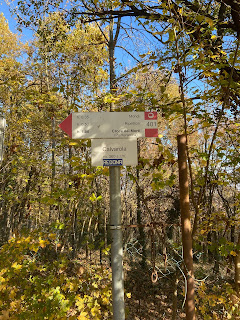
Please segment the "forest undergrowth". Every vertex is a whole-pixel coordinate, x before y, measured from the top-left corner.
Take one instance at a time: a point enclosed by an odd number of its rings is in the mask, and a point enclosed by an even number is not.
[[[104,320],[112,318],[111,295],[111,271],[109,250],[102,251],[96,250],[81,250],[75,258],[71,258],[71,249],[64,248],[57,234],[52,233],[48,234],[36,231],[29,235],[12,237],[0,250],[0,288],[1,312],[0,319],[27,319],[31,320],[50,319],[94,319]],[[175,272],[169,268],[168,262],[156,265],[154,277],[152,266],[147,263],[142,266],[142,261],[125,253],[124,266],[125,277],[126,319],[131,320],[154,320],[158,319],[167,320],[179,320],[185,318],[184,306],[185,298],[185,280],[183,276],[183,264],[176,264]],[[239,304],[240,300],[234,289],[233,275],[231,270],[224,267],[225,264],[204,262],[199,260],[194,265],[196,281],[196,306],[198,319],[239,319]]]

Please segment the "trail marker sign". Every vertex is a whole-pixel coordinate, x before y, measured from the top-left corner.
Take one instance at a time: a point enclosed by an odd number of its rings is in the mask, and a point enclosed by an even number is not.
[[[122,255],[123,257],[122,241],[121,208],[120,165],[137,165],[138,158],[137,151],[137,138],[146,137],[158,137],[157,112],[83,112],[81,113],[72,113],[58,126],[64,131],[73,139],[91,139],[92,153],[91,160],[93,166],[109,166],[110,200],[110,223],[109,227],[112,235],[111,256],[112,260],[112,285],[113,307],[113,314],[114,320],[125,320],[124,299],[123,270]]]
[[[72,139],[85,139],[89,138],[94,139],[122,139],[148,137],[158,137],[157,112],[82,112],[80,113],[72,113],[59,125],[61,129],[67,133]]]
[[[136,166],[138,162],[137,149],[137,140],[135,139],[95,139],[91,139],[91,146],[92,150],[91,159],[92,166]]]

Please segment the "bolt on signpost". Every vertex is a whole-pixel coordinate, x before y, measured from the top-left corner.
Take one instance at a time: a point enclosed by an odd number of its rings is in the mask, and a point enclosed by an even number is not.
[[[83,112],[81,113],[72,113],[58,126],[64,131],[73,139],[84,139],[91,138],[92,153],[91,158],[92,166],[109,166],[110,180],[110,228],[112,237],[111,254],[112,276],[113,317],[114,320],[125,320],[124,294],[123,261],[122,226],[121,223],[122,219],[121,206],[120,173],[120,166],[137,166],[137,138],[144,137],[158,137],[157,120],[157,112]]]

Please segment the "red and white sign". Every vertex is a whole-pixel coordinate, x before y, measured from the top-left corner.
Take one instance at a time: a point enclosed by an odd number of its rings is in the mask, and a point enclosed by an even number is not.
[[[58,126],[73,139],[85,139],[89,138],[94,139],[116,139],[150,137],[158,137],[157,112],[83,112],[79,113],[72,113]]]

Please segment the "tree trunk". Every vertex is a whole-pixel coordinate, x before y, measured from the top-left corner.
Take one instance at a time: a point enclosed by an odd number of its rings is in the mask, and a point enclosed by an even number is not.
[[[52,199],[54,187],[55,171],[56,170],[55,167],[56,166],[55,161],[55,152],[56,144],[55,135],[56,125],[55,121],[55,117],[53,114],[52,119],[52,152],[51,150],[52,156],[52,167],[51,184],[51,197]],[[49,225],[51,222],[51,218],[52,220],[54,210],[54,206],[52,205],[50,205],[49,214]]]
[[[189,196],[188,176],[187,169],[186,145],[187,139],[185,134],[177,137],[178,143],[178,155],[179,177],[180,199],[181,219],[182,235],[183,255],[185,270],[185,274],[187,281],[186,306],[185,304],[186,316],[186,320],[195,320],[195,310],[194,287],[194,278],[193,265],[192,242],[192,237],[190,217]]]
[[[179,271],[177,266],[176,268],[174,280],[173,300],[172,313],[172,320],[176,320],[177,314],[177,299],[178,291],[179,275]]]
[[[240,292],[240,252],[238,249],[237,254],[235,258],[235,282],[236,290],[239,294]],[[239,247],[240,243],[240,233],[238,236],[238,242],[237,244]]]
[[[144,230],[144,228],[142,225],[142,217],[141,200],[142,194],[140,186],[140,181],[139,168],[137,168],[136,171],[136,176],[137,182],[136,180],[137,186],[136,186],[137,206],[137,221],[139,233],[139,242],[142,248],[142,257],[141,264],[144,269],[146,266],[146,238]],[[140,145],[138,140],[138,156],[140,153]]]

